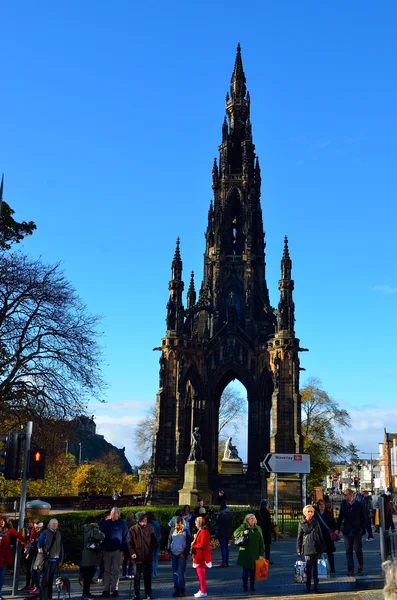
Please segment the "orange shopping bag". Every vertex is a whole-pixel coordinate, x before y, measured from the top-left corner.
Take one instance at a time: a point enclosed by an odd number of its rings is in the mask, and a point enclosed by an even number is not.
[[[268,578],[268,573],[269,561],[265,558],[261,558],[255,561],[255,580],[263,580]]]

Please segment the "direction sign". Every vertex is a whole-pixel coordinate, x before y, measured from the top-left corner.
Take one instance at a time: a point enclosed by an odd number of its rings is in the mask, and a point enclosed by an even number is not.
[[[262,464],[267,471],[277,473],[310,473],[310,454],[286,454],[268,453]]]

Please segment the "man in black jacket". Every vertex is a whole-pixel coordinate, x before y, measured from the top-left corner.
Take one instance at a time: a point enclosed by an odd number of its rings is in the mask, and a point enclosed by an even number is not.
[[[222,505],[221,509],[217,516],[216,525],[217,535],[219,542],[221,551],[222,561],[219,567],[229,567],[229,541],[233,534],[233,530],[232,513],[226,505]]]
[[[355,551],[358,563],[358,573],[363,573],[363,561],[362,540],[363,530],[365,534],[366,517],[363,503],[359,502],[354,498],[354,492],[350,489],[346,489],[344,493],[345,498],[341,504],[339,515],[337,521],[337,528],[335,532],[338,534],[343,520],[343,533],[345,545],[347,562],[348,573],[349,577],[354,575],[354,568],[353,549]]]

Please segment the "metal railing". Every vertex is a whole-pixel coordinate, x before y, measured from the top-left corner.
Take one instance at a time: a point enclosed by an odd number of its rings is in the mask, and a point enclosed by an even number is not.
[[[295,536],[297,535],[298,525],[303,516],[302,509],[302,504],[298,502],[280,502],[278,505],[278,533],[281,534]],[[271,511],[272,515],[272,521],[274,518],[274,511]]]

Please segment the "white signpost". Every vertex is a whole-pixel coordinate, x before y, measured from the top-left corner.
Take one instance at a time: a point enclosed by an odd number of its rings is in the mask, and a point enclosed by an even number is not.
[[[303,474],[310,473],[310,454],[286,454],[268,453],[263,462],[263,466],[268,472],[279,473],[301,473]]]
[[[269,472],[274,472],[274,524],[278,526],[278,473],[298,473],[302,474],[302,502],[304,506],[306,503],[306,474],[310,472],[310,455],[306,454],[285,454],[269,453],[263,461],[262,466]]]

